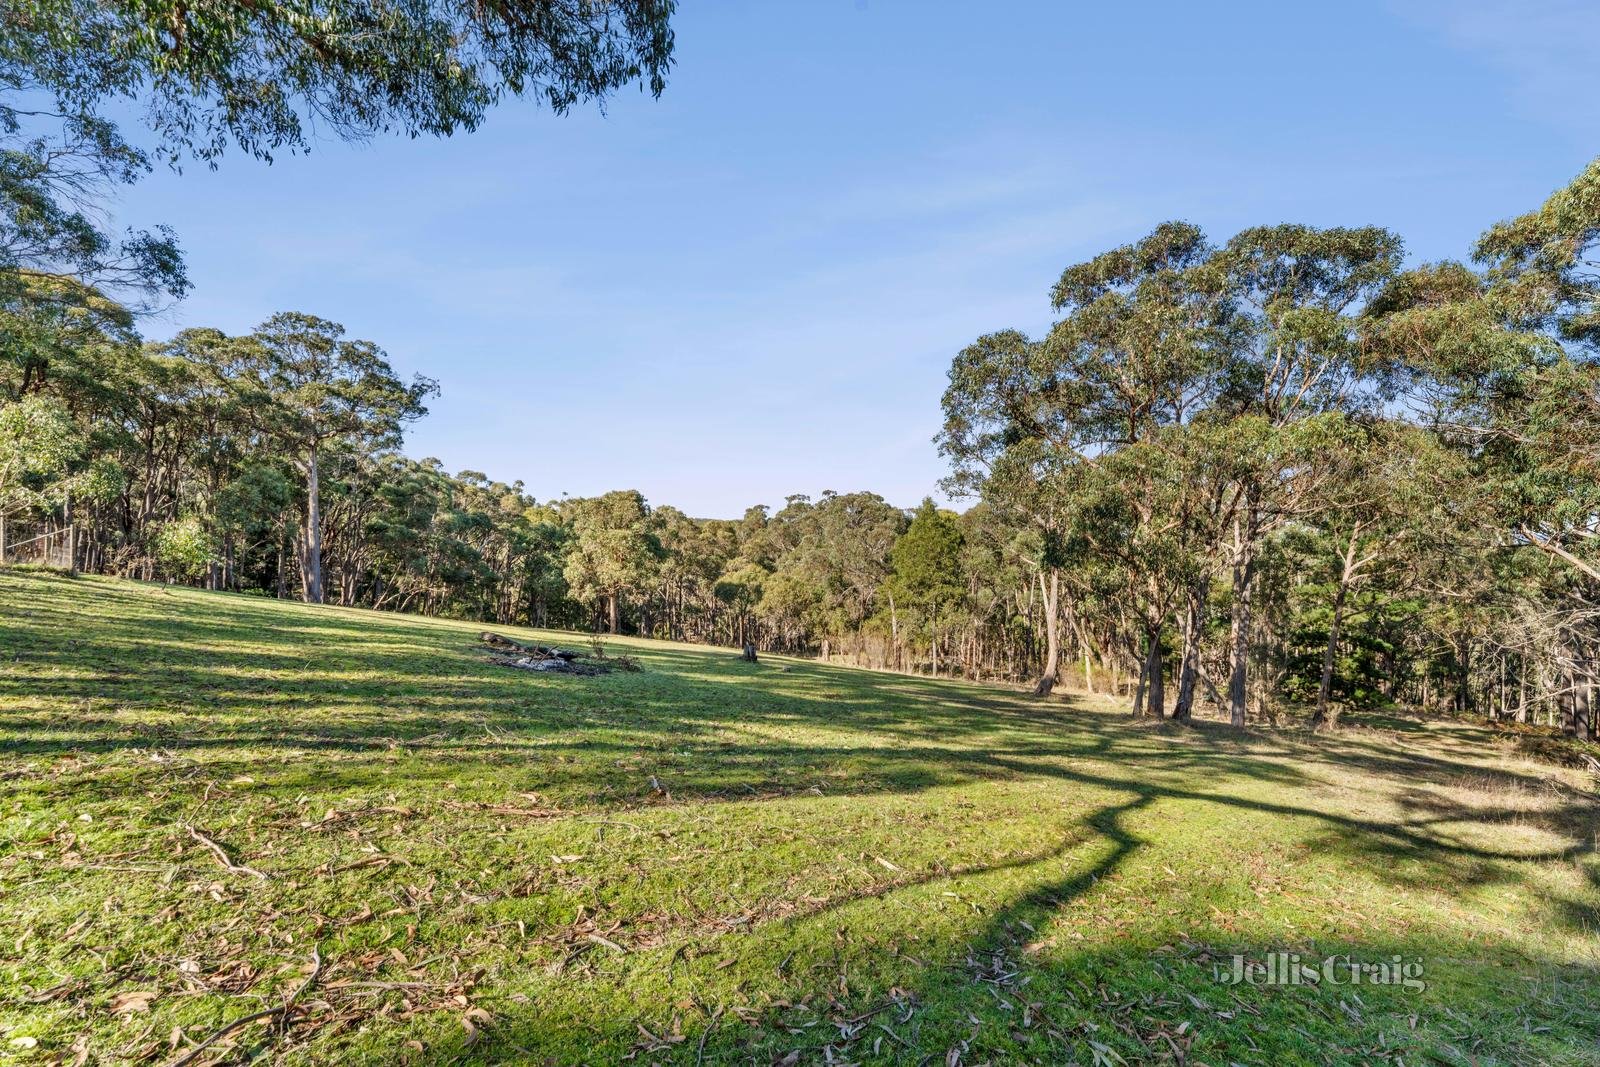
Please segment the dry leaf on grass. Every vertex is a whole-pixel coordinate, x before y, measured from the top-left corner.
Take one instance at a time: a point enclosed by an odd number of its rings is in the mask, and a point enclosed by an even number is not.
[[[151,1002],[159,995],[153,991],[132,991],[116,995],[111,1002],[111,1009],[114,1014],[121,1015],[148,1012]]]
[[[486,1026],[492,1023],[493,1019],[492,1015],[484,1009],[476,1007],[470,1007],[463,1015],[461,1019],[462,1024],[467,1033],[466,1044],[470,1047],[480,1038],[480,1024]]]

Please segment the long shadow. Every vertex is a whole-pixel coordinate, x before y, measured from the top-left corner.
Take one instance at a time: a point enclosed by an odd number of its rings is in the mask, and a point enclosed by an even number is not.
[[[911,995],[954,1017],[1000,995],[1026,1007],[1027,995],[979,957],[1005,959],[1071,986],[1111,961],[1076,956],[1034,966],[1018,958],[1024,934],[1119,870],[1144,844],[1126,820],[1157,805],[1203,804],[1306,821],[1312,846],[1338,851],[1399,885],[1428,877],[1461,886],[1516,882],[1516,863],[1573,859],[1591,852],[1594,805],[1573,795],[1545,810],[1546,829],[1574,842],[1563,848],[1519,851],[1487,847],[1444,831],[1484,813],[1414,787],[1399,794],[1404,821],[1369,820],[1245,793],[1267,786],[1284,794],[1315,789],[1350,766],[1417,784],[1450,785],[1478,776],[1518,789],[1541,789],[1544,780],[1434,751],[1388,749],[1363,738],[1335,739],[1324,747],[1217,727],[1141,726],[1111,715],[1036,703],[971,687],[815,665],[752,669],[712,652],[632,645],[655,673],[598,679],[536,678],[499,670],[475,658],[468,629],[429,632],[395,619],[396,640],[360,647],[358,674],[380,673],[379,695],[352,692],[340,655],[313,644],[282,653],[226,651],[226,660],[293,676],[293,696],[266,700],[283,681],[249,684],[210,647],[237,641],[304,642],[347,633],[371,638],[364,625],[325,622],[308,609],[306,629],[285,625],[275,604],[271,610],[239,611],[239,623],[182,624],[197,646],[178,643],[173,618],[136,618],[91,648],[70,638],[39,639],[28,624],[0,619],[0,644],[11,664],[60,669],[56,676],[0,667],[0,695],[37,706],[0,713],[0,753],[23,756],[164,749],[177,757],[164,765],[111,763],[105,777],[78,777],[72,789],[83,798],[137,789],[192,769],[255,759],[262,750],[350,755],[401,752],[410,784],[423,788],[458,776],[461,762],[511,771],[571,803],[572,818],[663,805],[644,781],[660,776],[679,805],[758,804],[815,790],[859,796],[907,794],[983,780],[1053,780],[1122,797],[1081,817],[1085,833],[1003,862],[918,875],[773,919],[794,928],[940,881],[1028,870],[1098,840],[1106,853],[1062,878],[1042,880],[992,914],[967,945],[947,945],[913,972],[924,989]],[[701,1044],[657,1050],[663,1056],[744,1061],[800,1046],[813,1060],[860,1046],[854,1041],[798,1043],[778,1020],[765,1025],[721,1019]],[[353,792],[393,789],[394,779],[358,761],[309,759],[257,772],[286,794],[310,787]],[[525,1046],[547,1047],[580,1023],[532,1007],[508,1010],[493,1044],[435,1046],[436,1054],[486,1058]],[[1046,1026],[1044,1049],[1087,1057],[1091,1033],[1066,1021]],[[1155,1058],[1174,1038],[1176,1015],[1162,1037],[1131,1022],[1122,1047]],[[1554,919],[1572,930],[1593,929],[1594,914],[1582,900],[1554,901]],[[977,1035],[961,1053],[1005,1056],[1031,1044]],[[63,722],[60,708],[89,701],[118,709],[112,716]],[[782,985],[789,1000],[826,998],[807,971]],[[287,719],[263,730],[263,709],[317,708],[316,720]],[[615,760],[640,758],[632,789],[616,789]],[[24,772],[0,781],[6,791],[46,787]],[[1042,1016],[1098,1009],[1058,1004],[1041,1008]],[[810,730],[803,742],[783,739],[789,725]],[[919,1049],[918,1054],[946,1058],[950,1049]],[[600,693],[611,707],[590,707]],[[504,788],[491,774],[484,789]],[[1368,947],[1406,944],[1372,939]]]
[[[1541,972],[1540,982],[1559,984],[1562,995],[1522,1009],[1513,1027],[1504,1003],[1486,996],[1474,981],[1456,981],[1475,946],[1429,939],[1385,937],[1277,944],[1231,939],[1219,944],[1191,941],[1040,954],[1032,943],[1053,918],[1116,874],[1146,843],[1126,822],[1159,802],[1161,790],[1140,790],[1085,817],[1084,826],[1109,847],[1095,860],[1025,889],[999,909],[965,942],[944,945],[938,955],[914,960],[914,984],[908,989],[885,978],[875,990],[842,999],[814,972],[838,973],[842,961],[818,950],[816,966],[794,966],[794,977],[769,993],[765,1012],[733,1014],[690,993],[703,1016],[684,1038],[662,1042],[646,1027],[625,1057],[645,1062],[778,1064],[864,1062],[1186,1063],[1193,1056],[1240,1064],[1362,1064],[1397,1057],[1454,1064],[1459,1057],[1453,1042],[1490,1045],[1517,1062],[1545,1062],[1556,1052],[1582,1057],[1592,1044],[1583,1013],[1600,978],[1594,967],[1556,966]],[[1255,964],[1291,948],[1313,960],[1340,955],[1364,962],[1417,961],[1438,987],[1431,998],[1408,986],[1369,985],[1355,992],[1330,984],[1284,989],[1224,985],[1233,953]],[[606,1047],[614,1057],[625,1028],[588,1022],[564,1012],[513,1009],[499,1020],[486,1048],[453,1039],[429,1051],[440,1059],[496,1062],[553,1048]],[[1070,846],[1066,842],[1038,858],[949,874],[951,880],[1059,861]],[[779,925],[809,924],[845,907],[874,906],[876,894],[786,916]],[[596,1062],[580,1055],[550,1062]],[[1529,976],[1506,968],[1504,980]],[[943,875],[915,880],[914,886],[940,880]]]
[[[1584,851],[1582,844],[1540,856],[1514,856],[1418,833],[1406,824],[1354,820],[1300,807],[1198,791],[1185,785],[1203,775],[1293,786],[1314,785],[1313,767],[1358,768],[1440,785],[1474,775],[1529,789],[1544,784],[1533,777],[1417,751],[1380,751],[1363,741],[1332,741],[1322,750],[1219,727],[1141,729],[1112,715],[1075,713],[1061,705],[1042,706],[973,687],[814,665],[796,673],[756,672],[709,652],[650,647],[643,653],[657,668],[668,667],[669,689],[645,675],[594,680],[513,676],[478,659],[466,632],[417,633],[402,620],[386,620],[404,640],[360,648],[361,675],[383,675],[379,693],[352,693],[350,680],[303,670],[318,649],[255,656],[296,674],[284,707],[316,707],[322,714],[312,721],[289,717],[273,731],[259,728],[279,680],[247,684],[202,641],[180,647],[165,663],[151,659],[150,633],[171,644],[176,619],[135,620],[89,653],[76,642],[29,642],[20,657],[80,661],[107,657],[118,673],[107,679],[86,671],[52,677],[0,674],[0,695],[19,695],[53,706],[62,701],[165,710],[169,700],[188,708],[201,693],[203,712],[140,722],[12,711],[0,714],[0,751],[19,755],[157,748],[212,761],[278,747],[300,754],[402,752],[409,756],[508,767],[537,764],[544,786],[586,804],[616,807],[646,799],[615,788],[614,757],[644,754],[666,773],[682,803],[738,802],[820,789],[843,795],[914,791],[994,778],[1050,777],[1103,788],[1148,787],[1164,798],[1202,800],[1319,819],[1338,837],[1384,841],[1387,852],[1440,850],[1481,859],[1564,858]],[[740,727],[790,723],[894,740],[889,744],[732,742]],[[308,784],[352,790],[389,784],[383,771],[346,762],[306,768],[307,783],[285,774],[284,787]],[[259,639],[263,631],[251,614],[281,621],[279,605],[207,628],[215,634]],[[1547,818],[1574,839],[1593,809],[1577,797]],[[138,788],[140,776],[170,777],[172,767],[142,766],[87,790]],[[1082,769],[1129,759],[1139,763],[1139,783]],[[737,686],[737,708],[718,714],[686,714],[684,709],[727,705],[729,686]],[[619,706],[610,715],[582,705],[598,689]],[[821,772],[841,765],[851,772],[844,782]],[[181,633],[192,636],[196,620],[189,618]],[[680,760],[650,754],[681,750]],[[908,715],[906,695],[919,697]]]

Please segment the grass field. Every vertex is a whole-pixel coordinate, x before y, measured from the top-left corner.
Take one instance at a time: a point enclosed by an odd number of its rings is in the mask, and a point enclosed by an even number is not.
[[[230,1021],[278,1008],[202,1049],[192,1062],[397,1063],[1209,1063],[1600,1064],[1600,865],[1593,779],[1514,757],[1472,727],[1399,721],[1334,737],[1134,723],[1122,712],[1069,697],[1042,704],[1004,690],[766,658],[749,666],[728,650],[615,639],[645,670],[581,678],[511,671],[486,662],[474,626],[96,579],[0,570],[0,1059],[26,1063],[173,1063]],[[1215,978],[1237,952],[1259,961],[1275,950],[1376,962],[1420,958],[1426,985],[1226,985]]]

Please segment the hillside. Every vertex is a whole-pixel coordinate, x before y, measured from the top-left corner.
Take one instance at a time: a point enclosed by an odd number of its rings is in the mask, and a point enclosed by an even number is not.
[[[475,637],[482,626],[99,579],[0,570],[0,1057],[23,1063],[176,1062],[229,1021],[277,1008],[201,1050],[192,1062],[284,1057],[294,1062],[782,1062],[1600,1063],[1594,1032],[1600,879],[1592,778],[1510,756],[1475,728],[1401,721],[1333,736],[1144,724],[1069,696],[1042,704],[1009,691],[768,658],[751,666],[726,649],[607,639],[645,669],[587,677],[513,671],[490,663]],[[1337,952],[1368,962],[1420,958],[1425,985],[1225,985],[1213,972],[1281,949],[1314,964]]]

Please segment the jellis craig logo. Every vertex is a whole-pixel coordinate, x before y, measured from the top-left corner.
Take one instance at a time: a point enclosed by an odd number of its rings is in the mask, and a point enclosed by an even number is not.
[[[1407,958],[1399,955],[1376,961],[1358,960],[1348,955],[1335,955],[1316,960],[1305,960],[1297,953],[1282,951],[1268,953],[1263,960],[1251,960],[1242,955],[1233,955],[1229,964],[1218,963],[1213,966],[1214,980],[1225,985],[1296,986],[1309,985],[1351,986],[1360,985],[1397,985],[1413,991],[1425,991],[1424,968],[1420,957]]]

